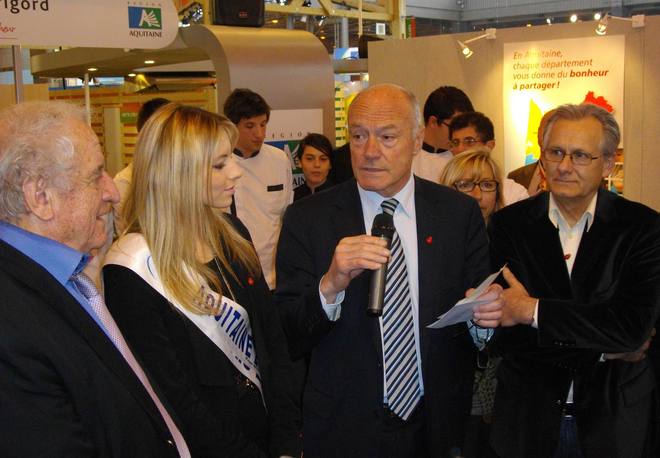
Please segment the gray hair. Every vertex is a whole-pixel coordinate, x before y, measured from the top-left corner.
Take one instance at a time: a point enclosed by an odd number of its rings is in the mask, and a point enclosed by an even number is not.
[[[0,110],[0,220],[14,223],[19,217],[27,212],[22,187],[27,179],[42,179],[48,185],[61,187],[70,186],[69,172],[73,167],[75,138],[68,125],[70,121],[79,120],[85,122],[85,112],[81,107],[58,101],[40,101],[17,104]]]
[[[612,114],[597,105],[586,103],[581,105],[567,104],[559,106],[556,110],[550,117],[545,128],[543,139],[543,149],[547,148],[550,135],[556,121],[560,119],[574,121],[578,121],[588,117],[593,117],[602,125],[603,137],[599,146],[600,152],[605,157],[610,158],[614,156],[620,140],[620,130],[618,124]]]
[[[412,120],[413,126],[413,137],[417,135],[423,126],[423,121],[419,103],[415,95],[409,90],[399,85],[388,83],[384,83],[371,86],[361,91],[356,97],[352,103],[354,103],[361,95],[369,93],[380,88],[388,87],[400,91],[404,96],[408,102],[413,116]],[[350,112],[350,105],[349,107],[349,114]]]

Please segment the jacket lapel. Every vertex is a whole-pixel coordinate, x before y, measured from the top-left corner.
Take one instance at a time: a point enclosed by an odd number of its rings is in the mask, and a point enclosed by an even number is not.
[[[544,193],[537,198],[535,204],[530,208],[528,224],[525,231],[531,235],[525,239],[529,246],[521,248],[527,250],[525,258],[531,261],[534,271],[527,279],[518,278],[524,284],[535,285],[534,290],[551,291],[554,297],[571,297],[571,286],[563,251],[559,237],[558,229],[552,224],[548,217],[549,193]],[[530,295],[535,295],[534,291],[529,291]],[[541,281],[545,285],[539,285]]]
[[[115,346],[71,294],[42,267],[6,243],[0,241],[0,265],[13,266],[7,273],[44,299],[45,305],[53,310],[65,320],[70,326],[72,331],[80,334],[98,356],[100,363],[106,366],[115,375],[162,429],[167,430],[164,422],[150,397],[133,371]]]
[[[593,283],[589,281],[589,278],[594,278],[593,272],[600,272],[603,267],[598,267],[604,258],[610,257],[612,251],[611,247],[615,246],[614,242],[606,240],[613,234],[618,234],[620,231],[612,231],[609,226],[616,217],[615,210],[611,200],[617,197],[605,190],[599,190],[593,224],[590,229],[583,234],[573,268],[571,277],[573,288],[579,287],[577,285],[584,287]],[[582,291],[575,291],[575,297],[582,297]]]
[[[446,311],[429,305],[438,303],[441,284],[437,279],[445,277],[443,270],[446,264],[442,261],[443,257],[442,242],[444,233],[442,229],[446,223],[440,218],[436,203],[428,201],[428,195],[423,192],[423,182],[416,177],[415,182],[415,203],[417,234],[418,264],[418,271],[419,325],[422,329],[427,325],[435,321],[438,315]]]

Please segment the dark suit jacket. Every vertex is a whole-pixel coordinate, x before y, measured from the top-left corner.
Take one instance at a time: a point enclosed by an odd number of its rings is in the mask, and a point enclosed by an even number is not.
[[[354,278],[345,292],[340,319],[330,323],[321,306],[318,289],[320,280],[329,266],[336,246],[342,238],[366,233],[355,179],[336,186],[332,191],[316,194],[291,205],[285,214],[278,250],[276,304],[280,309],[293,353],[299,354],[311,349],[309,373],[304,395],[304,452],[306,457],[371,457],[378,456],[383,414],[383,388],[382,345],[378,319],[368,316],[366,309],[371,272],[366,271]],[[419,275],[419,308],[425,421],[428,428],[427,445],[438,456],[447,456],[450,446],[462,444],[463,419],[468,415],[471,401],[475,348],[464,323],[433,331],[425,328],[487,275],[487,244],[482,216],[474,200],[453,190],[415,177],[415,199],[417,223]]]
[[[660,306],[660,222],[654,210],[600,189],[593,224],[583,235],[570,278],[567,270],[557,230],[548,219],[549,194],[545,193],[505,208],[493,215],[489,228],[493,266],[500,266],[505,262],[533,297],[540,298],[538,317],[539,329],[521,325],[498,331],[495,344],[505,353],[499,369],[492,442],[500,456],[511,457],[550,456],[556,447],[562,405],[574,379],[574,400],[580,440],[585,457],[644,457],[650,434],[650,416],[654,397],[654,377],[647,361],[628,363],[618,360],[599,362],[600,354],[633,351],[640,347],[650,333]]]
[[[178,456],[167,427],[153,402],[139,380],[108,338],[77,301],[42,267],[6,243],[0,241],[0,423],[0,455],[7,457],[51,456],[56,457],[157,457]]]
[[[196,326],[134,272],[123,266],[107,265],[103,268],[107,304],[127,340],[161,387],[181,421],[181,427],[194,457],[261,457],[299,454],[300,413],[294,399],[290,379],[291,365],[278,315],[271,303],[270,293],[263,277],[252,278],[242,266],[235,262],[232,266],[239,280],[224,274],[231,290],[237,302],[247,310],[250,320],[268,415],[265,411],[258,390],[247,390],[243,378],[221,350]],[[250,239],[246,228],[233,216],[227,215],[244,237]],[[212,261],[208,268],[218,270]]]

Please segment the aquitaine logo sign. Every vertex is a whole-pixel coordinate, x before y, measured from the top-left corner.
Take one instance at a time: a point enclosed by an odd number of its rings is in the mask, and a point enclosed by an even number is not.
[[[161,12],[161,8],[151,8],[130,6],[128,7],[129,25],[130,28],[145,29],[162,29]]]
[[[5,45],[42,46],[73,46],[119,48],[155,49],[166,47],[174,41],[178,32],[178,18],[176,9],[172,0],[0,0],[0,44]],[[76,20],[75,26],[71,26],[71,18],[102,18],[102,20]]]

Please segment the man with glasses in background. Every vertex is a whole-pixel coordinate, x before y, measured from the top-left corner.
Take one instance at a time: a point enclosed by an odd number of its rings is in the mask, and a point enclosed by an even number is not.
[[[473,111],[459,114],[452,119],[449,125],[449,142],[451,149],[451,153],[455,156],[469,149],[480,146],[485,146],[491,150],[495,147],[494,128],[492,121],[482,113]],[[502,189],[505,206],[521,200],[526,199],[529,195],[526,189],[509,178],[503,178]]]
[[[649,361],[644,357],[660,307],[660,220],[656,211],[602,189],[601,180],[611,172],[620,138],[619,128],[613,116],[596,105],[562,105],[550,118],[544,135],[541,160],[549,191],[503,209],[493,215],[489,228],[492,262],[495,267],[505,264],[504,277],[510,287],[504,293],[506,303],[502,320],[503,328],[496,333],[494,343],[504,356],[499,369],[491,443],[500,457],[650,457],[655,433],[655,383]]]

